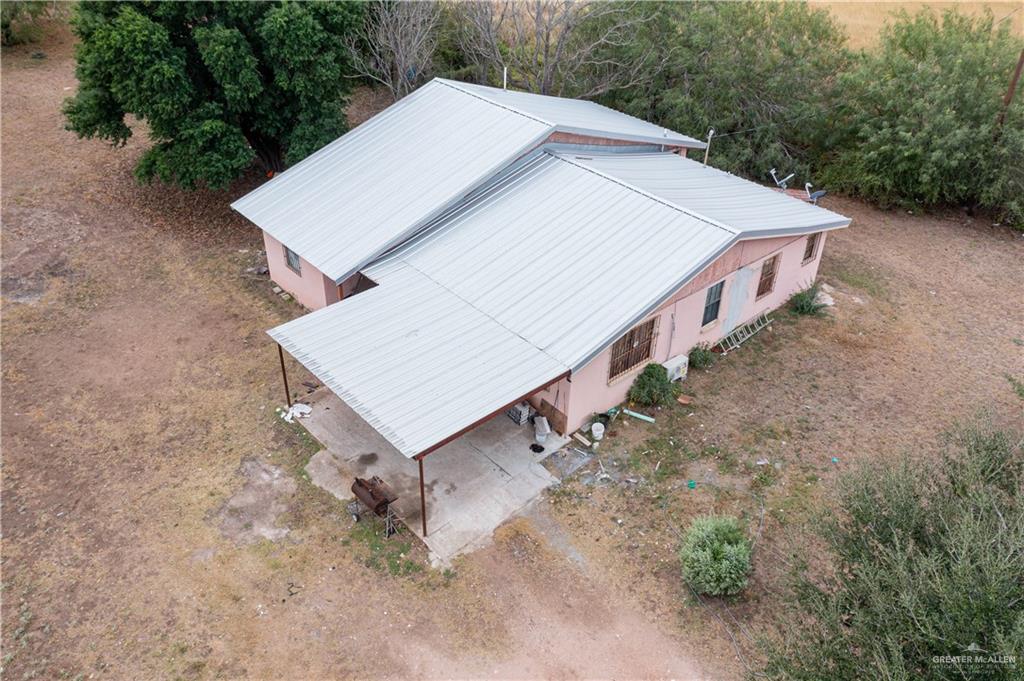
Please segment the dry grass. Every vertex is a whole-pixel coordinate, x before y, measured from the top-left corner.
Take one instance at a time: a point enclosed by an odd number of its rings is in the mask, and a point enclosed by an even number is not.
[[[991,12],[996,21],[1004,18],[1011,23],[1012,30],[1019,35],[1024,34],[1024,10],[1018,11],[1021,5],[1017,2],[974,2],[970,1],[948,2],[870,2],[856,1],[810,0],[810,4],[828,9],[845,29],[848,35],[850,46],[856,48],[869,48],[877,43],[879,33],[894,13],[903,10],[912,15],[925,7],[932,8],[938,13],[953,8],[965,14],[977,16],[983,15],[986,10]]]

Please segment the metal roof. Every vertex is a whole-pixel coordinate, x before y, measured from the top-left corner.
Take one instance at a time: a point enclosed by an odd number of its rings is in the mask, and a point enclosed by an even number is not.
[[[657,144],[670,144],[702,149],[706,146],[704,142],[606,107],[591,101],[541,95],[448,80],[438,79],[462,90],[473,93],[499,104],[545,121],[560,131],[588,135],[606,136],[626,140]]]
[[[552,154],[542,153],[421,236],[366,269],[365,274],[384,287],[395,269],[413,267],[573,370],[582,367],[593,355],[628,329],[652,301],[671,294],[732,243],[736,233]]]
[[[436,78],[376,116],[233,203],[233,208],[339,284],[385,251],[397,245],[552,133],[564,130],[646,143],[703,146],[700,142],[591,102],[517,93]]]
[[[415,456],[513,401],[582,366],[629,328],[652,303],[668,296],[720,254],[736,239],[736,233],[552,154],[541,151],[416,238],[362,271],[379,286],[271,330],[269,334],[408,457]]]
[[[436,79],[232,204],[233,208],[337,282],[344,280],[380,253],[402,241],[409,233],[549,134],[551,126],[530,116],[499,106]]]
[[[381,285],[272,329],[269,334],[403,454],[410,458],[462,431],[509,403],[566,374],[566,367],[413,268],[405,268]]]
[[[577,154],[565,153],[564,157],[648,192],[666,201],[734,228],[745,238],[780,236],[849,226],[849,218],[731,174],[672,153],[606,154]]]

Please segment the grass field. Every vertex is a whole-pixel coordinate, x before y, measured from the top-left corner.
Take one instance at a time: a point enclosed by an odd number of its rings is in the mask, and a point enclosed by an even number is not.
[[[893,13],[902,9],[912,14],[925,7],[930,7],[940,12],[953,7],[966,14],[981,15],[988,9],[998,21],[1004,18],[1011,23],[1012,30],[1018,34],[1024,34],[1024,9],[1020,2],[880,2],[817,0],[811,0],[809,4],[827,8],[845,28],[849,37],[850,46],[856,48],[868,48],[876,43],[880,31]]]

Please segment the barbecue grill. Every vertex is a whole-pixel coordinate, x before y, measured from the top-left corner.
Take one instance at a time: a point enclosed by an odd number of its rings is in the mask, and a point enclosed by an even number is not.
[[[398,517],[391,505],[398,499],[398,495],[378,476],[374,476],[368,480],[360,478],[356,478],[350,489],[357,499],[348,505],[348,509],[352,514],[355,521],[359,521],[364,512],[368,511],[379,517],[383,518],[385,522],[385,536],[389,537],[397,531],[397,523]]]

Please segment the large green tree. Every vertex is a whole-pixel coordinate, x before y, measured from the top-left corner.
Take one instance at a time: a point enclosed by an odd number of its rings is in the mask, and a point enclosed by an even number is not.
[[[645,57],[647,68],[657,70],[655,77],[636,86],[616,90],[604,98],[605,103],[678,131],[704,138],[709,128],[716,130],[710,153],[712,165],[765,182],[772,166],[784,173],[797,172],[802,180],[806,180],[823,132],[828,131],[829,111],[837,78],[850,62],[843,32],[827,12],[801,3],[779,2],[660,3],[656,18],[640,25],[635,42],[606,46],[602,59],[628,61],[652,44],[658,53]],[[640,11],[650,11],[652,5],[642,5]]]
[[[153,143],[139,161],[135,174],[144,182],[156,178],[190,188],[201,184],[222,188],[256,160],[269,172],[283,170],[346,131],[344,106],[351,75],[346,40],[355,34],[362,22],[362,5],[348,2],[81,2],[75,9],[73,28],[80,41],[76,52],[79,92],[64,104],[69,128],[83,137],[98,137],[121,146],[132,134],[125,115],[129,114],[147,122]]]
[[[837,188],[885,204],[909,203],[981,206],[994,210],[1010,223],[1024,228],[1024,108],[1018,91],[1017,100],[1005,107],[1004,96],[1024,44],[1006,21],[996,24],[991,15],[975,19],[949,10],[940,18],[927,9],[914,16],[899,14],[883,33],[880,48],[865,54],[841,80],[841,97],[837,99],[832,150],[825,158],[829,182]]]

